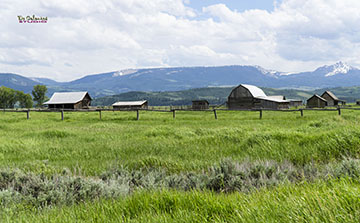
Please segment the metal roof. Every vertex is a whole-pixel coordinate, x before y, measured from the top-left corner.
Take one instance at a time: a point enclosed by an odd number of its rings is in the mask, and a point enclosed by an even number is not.
[[[73,104],[82,101],[88,92],[55,92],[50,99],[50,100],[43,104]]]
[[[267,96],[267,97],[280,100],[286,100],[284,99],[285,97],[281,95],[275,95],[273,96]]]
[[[254,98],[256,98],[264,100],[276,102],[280,103],[284,103],[289,102],[288,100],[284,100],[283,97],[284,96],[267,96],[262,89],[259,88],[253,85],[241,84],[241,86],[242,86],[248,90]]]
[[[248,90],[249,90],[249,91],[253,97],[267,97],[265,93],[261,89],[257,87],[252,85],[242,84],[240,85],[242,86]]]
[[[255,98],[264,100],[276,102],[281,103],[287,103],[291,101],[287,100],[279,99],[275,97],[275,98],[270,96],[266,96],[264,97],[255,97]]]
[[[114,106],[140,106],[147,102],[147,100],[144,100],[140,101],[120,101],[113,104],[111,105]]]
[[[323,95],[327,93],[333,100],[338,101],[340,100],[333,94],[333,93],[329,91],[325,91],[321,96],[321,97],[325,96]]]

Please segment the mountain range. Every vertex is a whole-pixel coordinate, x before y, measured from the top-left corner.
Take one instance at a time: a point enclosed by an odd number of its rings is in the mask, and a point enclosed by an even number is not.
[[[164,68],[130,69],[98,74],[89,75],[73,81],[65,82],[59,82],[46,78],[28,78],[17,74],[7,73],[0,73],[0,85],[23,91],[29,93],[35,84],[43,84],[47,86],[49,96],[56,91],[88,91],[92,97],[99,97],[118,94],[131,91],[143,91],[147,92],[162,91],[176,91],[194,88],[225,86],[235,86],[241,84],[250,84],[263,87],[278,88],[312,89],[355,86],[360,84],[360,69],[348,65],[342,61],[332,65],[320,67],[313,71],[296,73],[288,73],[265,69],[259,66],[243,66],[239,65],[207,67],[186,67]]]

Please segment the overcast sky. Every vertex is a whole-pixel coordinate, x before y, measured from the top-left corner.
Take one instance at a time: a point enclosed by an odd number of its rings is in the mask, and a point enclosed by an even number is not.
[[[132,68],[188,66],[247,65],[259,65],[265,68],[288,72],[307,71],[326,64],[332,64],[340,60],[354,66],[360,67],[360,0],[354,0],[182,0],[0,0],[0,72],[8,72],[35,77],[46,77],[62,81],[72,80],[86,75]],[[18,15],[25,16],[49,17],[47,23],[35,24],[19,23]]]

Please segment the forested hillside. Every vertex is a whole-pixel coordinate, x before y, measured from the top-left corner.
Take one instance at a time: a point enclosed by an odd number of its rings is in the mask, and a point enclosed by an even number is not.
[[[210,104],[215,105],[219,105],[225,103],[233,87],[211,87],[209,88],[200,88],[181,91],[153,92],[129,92],[116,95],[97,98],[92,102],[92,105],[97,106],[108,106],[118,101],[148,100],[150,106],[177,105],[189,105],[193,102],[191,100],[202,99],[208,100]],[[283,95],[290,99],[298,99],[305,100],[311,96],[315,92],[309,91],[290,89],[284,89],[262,88],[267,95]],[[359,92],[360,95],[360,89]]]

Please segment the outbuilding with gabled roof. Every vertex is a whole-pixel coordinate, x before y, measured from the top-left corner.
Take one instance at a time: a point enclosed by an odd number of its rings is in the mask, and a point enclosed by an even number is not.
[[[193,100],[192,103],[192,109],[197,110],[202,110],[209,109],[209,102],[206,100]]]
[[[84,109],[89,108],[92,99],[91,98],[87,91],[83,92],[55,92],[52,96],[49,101],[43,104],[48,106],[49,109]]]
[[[307,100],[307,104],[306,107],[311,108],[322,108],[327,106],[328,104],[327,105],[327,100],[316,94],[315,94]]]
[[[336,106],[340,104],[338,103],[345,104],[345,101],[341,100],[337,97],[330,91],[326,91],[320,96],[323,98],[327,101],[327,106]]]
[[[132,109],[144,109],[148,108],[148,101],[146,100],[143,100],[139,101],[120,101],[113,104],[112,105],[114,110]]]

